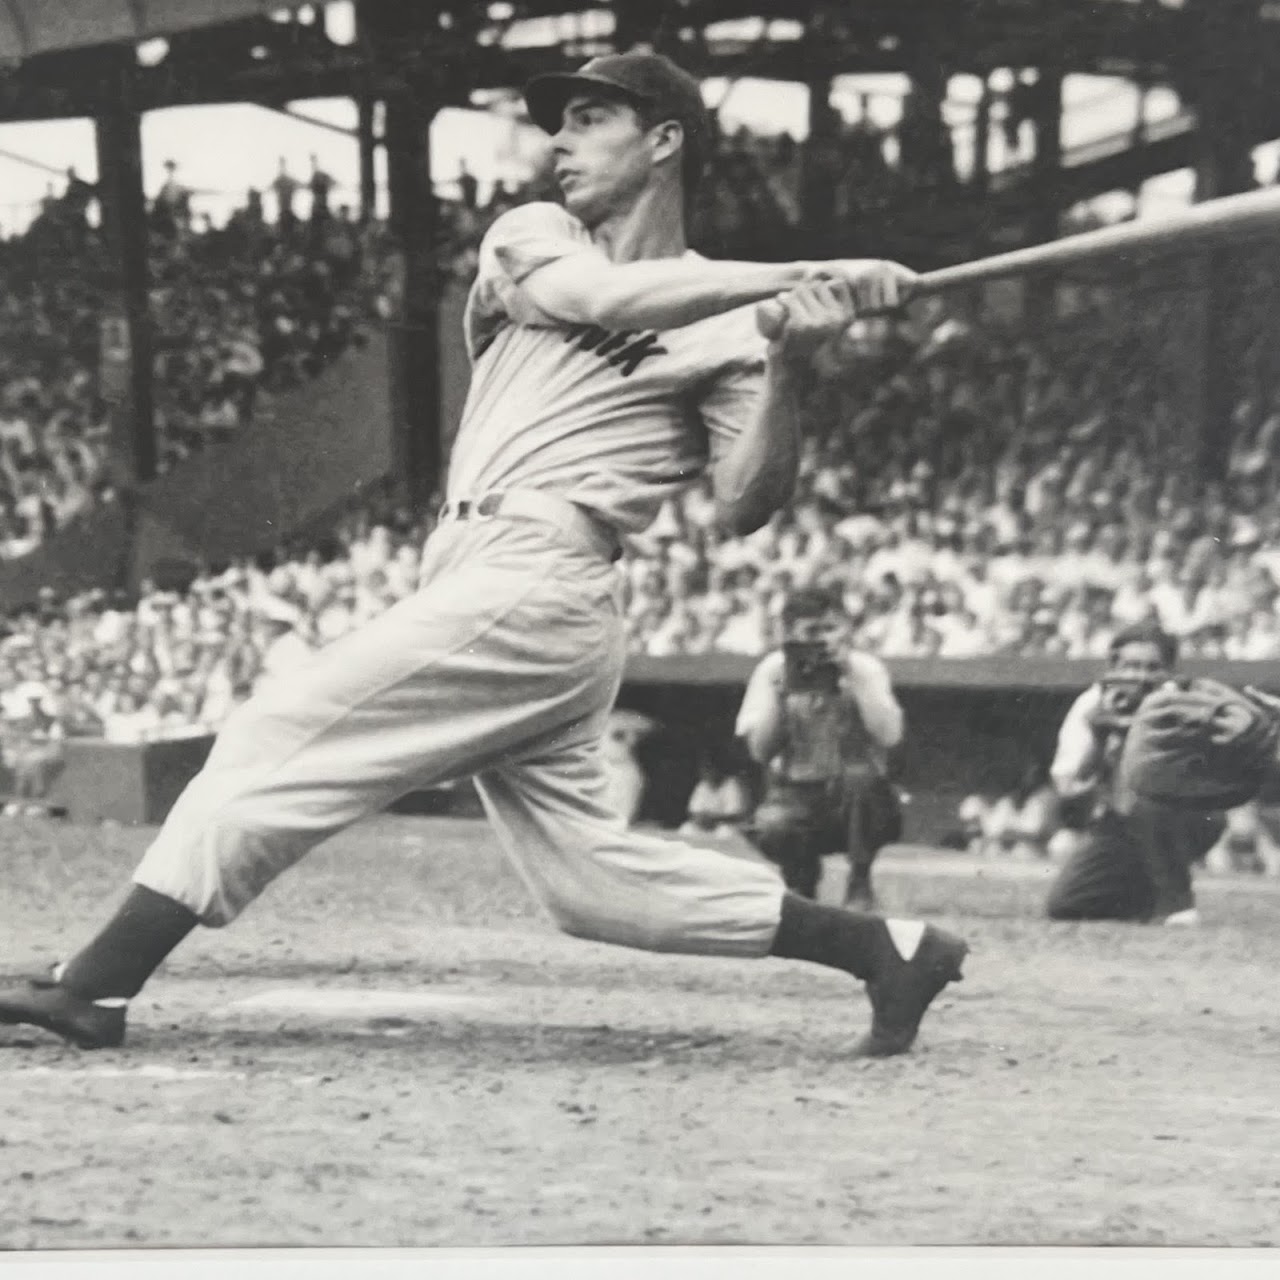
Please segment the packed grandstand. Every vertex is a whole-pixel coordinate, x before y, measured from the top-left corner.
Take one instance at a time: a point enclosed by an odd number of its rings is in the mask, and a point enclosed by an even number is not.
[[[1102,656],[1116,627],[1154,615],[1193,657],[1253,660],[1280,657],[1280,507],[1274,461],[1280,409],[1268,376],[1266,318],[1247,296],[1240,320],[1252,343],[1225,480],[1206,480],[1185,447],[1189,397],[1152,350],[1177,350],[1178,308],[1085,282],[1068,291],[1060,320],[1034,335],[995,308],[918,309],[902,324],[847,345],[824,402],[807,426],[803,475],[793,503],[756,534],[736,540],[719,531],[706,487],[695,487],[632,543],[625,565],[631,650],[641,655],[758,654],[770,645],[782,593],[800,582],[837,587],[863,646],[887,657]],[[8,720],[28,716],[32,699],[67,732],[126,741],[211,730],[274,666],[324,644],[411,592],[429,517],[370,503],[313,545],[288,545],[236,564],[203,565],[182,593],[145,584],[134,597],[104,588],[22,609],[4,618],[0,678]],[[197,216],[174,173],[151,201],[150,273],[157,332],[157,414],[162,468],[253,428],[255,407],[339,360],[387,310],[390,241],[384,226],[332,205],[323,175],[256,192],[221,226]],[[88,215],[93,190],[73,175],[24,233],[0,244],[0,557],[19,558],[95,503],[114,501],[109,432],[97,387],[102,243]],[[741,135],[729,141],[704,217],[757,227],[794,185],[795,149]],[[484,228],[522,194],[499,189],[484,203],[468,186],[442,206],[442,261],[465,284]],[[854,189],[873,205],[893,172],[886,164]],[[855,128],[847,144],[879,157]],[[725,187],[757,191],[754,203]]]

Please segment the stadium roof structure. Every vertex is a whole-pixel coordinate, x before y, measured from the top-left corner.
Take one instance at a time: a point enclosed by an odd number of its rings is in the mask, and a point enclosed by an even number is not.
[[[213,25],[298,6],[303,0],[277,0],[269,5],[261,0],[0,0],[0,59],[12,61],[54,51],[118,42],[138,42],[198,27]]]
[[[1067,71],[1169,78],[1196,57],[1195,16],[1204,0],[577,0],[354,0],[358,14],[394,11],[405,64],[431,54],[466,55],[468,82],[480,89],[520,83],[527,74],[572,64],[601,49],[650,39],[675,52],[697,74],[807,81],[818,75],[905,70],[921,49],[942,53],[951,71],[1059,64]],[[270,19],[301,8],[324,9],[300,0],[0,0],[0,60],[45,62],[44,55],[108,44],[130,44],[188,33],[183,46],[199,51],[199,28],[222,27],[252,33],[283,25]],[[333,94],[362,52],[328,41],[319,22],[285,60],[270,44],[255,77],[231,77],[176,85],[171,77],[154,76],[184,103],[228,100],[265,74],[298,75]],[[1268,54],[1280,54],[1280,5],[1258,0],[1208,0],[1224,7],[1260,4]],[[228,42],[210,31],[209,47],[225,54]],[[541,42],[528,31],[540,26],[551,35]],[[0,103],[0,118],[11,118],[9,104]]]
[[[487,92],[517,88],[535,73],[571,68],[596,53],[647,41],[674,54],[697,75],[814,83],[842,74],[945,68],[946,73],[1027,67],[1126,76],[1147,84],[1172,84],[1185,100],[1204,69],[1203,25],[1210,13],[1254,14],[1251,55],[1263,67],[1280,66],[1280,0],[355,0],[356,30],[346,44],[330,36],[320,5],[294,0],[0,0],[0,55],[11,63],[0,75],[0,121],[94,116],[123,64],[128,63],[131,101],[139,112],[184,105],[248,102],[276,108],[301,99],[359,94],[372,99],[408,84],[440,106],[481,105]],[[1144,138],[1118,135],[1087,155],[1063,155],[1062,195],[1080,199],[1191,163],[1195,147],[1195,116],[1188,114]],[[1269,84],[1259,97],[1255,141],[1280,134],[1280,94]],[[990,192],[996,203],[1022,200],[1022,174],[1009,172]],[[153,57],[143,59],[141,45],[165,41]]]

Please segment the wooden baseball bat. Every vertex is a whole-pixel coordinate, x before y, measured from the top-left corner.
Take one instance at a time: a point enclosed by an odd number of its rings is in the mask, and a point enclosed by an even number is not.
[[[950,288],[1057,269],[1110,256],[1134,256],[1180,252],[1188,248],[1238,242],[1280,232],[1280,188],[1272,188],[1203,202],[1169,217],[1139,220],[1084,232],[1056,240],[924,273],[917,281],[912,296],[929,296]]]
[[[1113,257],[1137,257],[1180,252],[1189,249],[1256,239],[1269,235],[1280,235],[1280,187],[1205,201],[1168,217],[1139,220],[1080,233],[1056,240],[923,273],[917,280],[911,297],[933,296],[952,288],[1061,269],[1077,263]],[[774,337],[781,328],[783,313],[781,306],[771,301],[761,304],[758,314],[761,328],[767,337]]]

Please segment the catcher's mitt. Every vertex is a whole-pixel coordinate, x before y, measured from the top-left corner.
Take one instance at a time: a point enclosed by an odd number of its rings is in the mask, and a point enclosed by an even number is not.
[[[1214,680],[1198,678],[1168,683],[1149,695],[1138,708],[1120,760],[1121,782],[1140,797],[1174,807],[1205,810],[1227,810],[1254,799],[1266,779],[1277,771],[1276,749],[1280,734],[1280,701],[1251,688],[1241,692]]]

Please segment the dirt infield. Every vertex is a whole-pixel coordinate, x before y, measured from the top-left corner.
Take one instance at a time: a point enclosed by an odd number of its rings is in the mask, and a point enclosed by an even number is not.
[[[959,926],[974,943],[967,982],[945,994],[911,1056],[882,1062],[849,1061],[849,1048],[868,1017],[864,998],[845,978],[800,965],[657,957],[571,941],[544,925],[478,823],[387,818],[332,843],[280,882],[233,929],[198,934],[136,1003],[128,1048],[84,1055],[28,1029],[0,1028],[0,1245],[10,1248],[92,1248],[117,1245],[452,1245],[633,1243],[944,1244],[1274,1244],[1280,1241],[1280,1187],[1274,1123],[1280,1031],[1274,987],[1280,963],[1280,892],[1255,880],[1205,883],[1199,931],[1049,924],[1036,918],[1045,878],[902,855],[879,874],[885,907]],[[0,965],[19,969],[53,960],[98,919],[145,842],[146,833],[7,823],[0,830]]]

